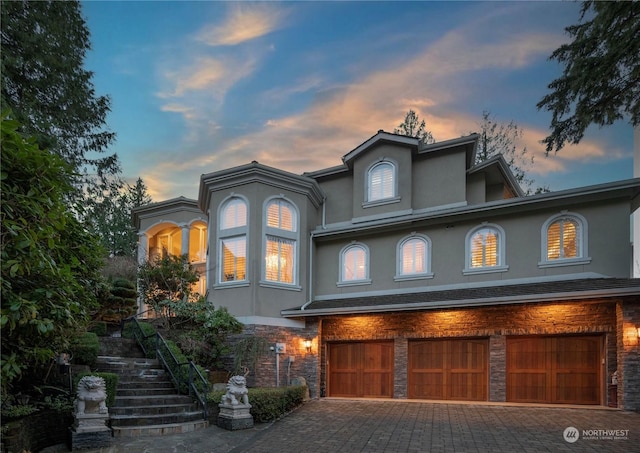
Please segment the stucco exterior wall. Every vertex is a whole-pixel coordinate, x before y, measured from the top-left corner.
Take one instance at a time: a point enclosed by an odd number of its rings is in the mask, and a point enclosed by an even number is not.
[[[220,283],[220,254],[218,236],[219,232],[215,227],[209,230],[209,255],[211,259],[209,287],[213,289],[209,294],[209,299],[216,305],[226,306],[234,316],[254,316],[280,318],[280,310],[304,304],[308,295],[308,278],[309,246],[308,233],[320,220],[319,210],[302,194],[258,182],[254,182],[212,193],[209,208],[211,217],[217,220],[221,206],[230,196],[242,196],[248,204],[247,253],[247,280],[242,282]],[[297,208],[299,232],[296,248],[297,272],[294,285],[278,285],[264,280],[264,229],[265,217],[264,210],[266,201],[283,196]]]
[[[565,209],[551,208],[534,212],[510,213],[499,216],[490,214],[470,220],[457,221],[450,219],[439,223],[407,226],[388,233],[350,233],[340,238],[318,242],[315,254],[316,258],[314,281],[314,293],[319,296],[360,293],[364,291],[390,291],[441,285],[462,284],[511,279],[526,279],[591,272],[611,277],[628,278],[631,249],[629,242],[630,229],[628,204],[610,201],[606,203],[592,203],[573,206],[562,206],[572,213],[580,214],[587,221],[588,249],[587,254],[591,261],[585,264],[577,264],[554,267],[539,267],[542,257],[542,227],[550,217],[562,213]],[[484,222],[500,226],[505,231],[505,264],[509,267],[503,271],[464,275],[465,261],[465,237],[472,228],[479,226]],[[414,232],[429,237],[432,245],[431,266],[433,277],[406,281],[395,281],[398,242]],[[368,246],[371,284],[340,287],[336,284],[339,279],[340,251],[354,240]]]
[[[419,160],[414,161],[412,170],[413,176],[413,192],[414,196],[413,209],[417,210],[452,204],[462,203],[466,201],[466,179],[465,156],[464,149],[456,152],[446,153],[440,152],[431,154]]]

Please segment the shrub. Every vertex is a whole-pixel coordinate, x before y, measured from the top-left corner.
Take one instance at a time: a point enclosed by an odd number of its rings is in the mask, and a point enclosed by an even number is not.
[[[77,389],[78,383],[82,377],[87,376],[97,376],[103,378],[105,382],[107,394],[106,404],[110,407],[115,403],[116,392],[118,384],[119,379],[118,375],[114,373],[100,372],[85,372],[74,376],[74,383],[73,387],[77,395]]]
[[[303,403],[307,388],[306,386],[293,386],[289,387],[269,388],[248,388],[249,403],[251,404],[250,414],[254,417],[254,421],[262,423],[278,419]],[[209,392],[207,400],[209,405],[216,405],[220,403],[222,397],[226,392],[222,390]]]
[[[95,333],[98,337],[102,337],[107,336],[107,326],[105,322],[101,321],[93,323],[89,329],[90,332]]]
[[[73,360],[77,364],[83,364],[92,367],[95,365],[99,352],[99,345],[98,336],[92,332],[85,332],[83,335],[75,339],[70,346],[70,350]]]
[[[156,336],[157,330],[152,324],[145,322],[138,322],[144,338],[142,340],[144,348],[147,353],[147,358],[156,358],[155,347],[156,349]],[[135,321],[130,321],[125,324],[122,334],[124,338],[135,338],[133,332],[135,325]]]

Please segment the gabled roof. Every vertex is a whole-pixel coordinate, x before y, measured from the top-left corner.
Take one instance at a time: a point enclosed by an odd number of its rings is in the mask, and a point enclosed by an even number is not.
[[[477,164],[470,168],[466,173],[471,174],[482,171],[492,170],[493,167],[502,175],[502,179],[518,198],[525,195],[525,194],[512,172],[503,155],[499,154]]]
[[[396,144],[408,147],[414,150],[418,150],[419,146],[419,138],[411,137],[404,135],[394,134],[386,132],[383,130],[379,130],[376,134],[364,142],[342,157],[343,163],[352,169],[354,159],[359,155],[365,152],[369,149],[382,143]]]
[[[334,175],[350,171],[353,167],[354,160],[370,149],[381,144],[393,144],[406,147],[417,155],[426,155],[437,152],[463,148],[465,152],[466,168],[471,168],[475,159],[477,143],[479,135],[475,133],[455,139],[447,140],[431,144],[423,144],[418,138],[397,134],[390,133],[380,129],[377,133],[355,148],[342,157],[343,163],[342,165],[305,173],[303,175],[313,178],[320,178]]]
[[[167,213],[179,211],[189,211],[201,213],[201,211],[198,206],[198,201],[181,196],[179,197],[152,203],[134,208],[132,211],[132,220],[134,225],[139,229],[141,219],[155,215],[161,212],[163,213]]]
[[[506,285],[501,283],[497,286],[488,286],[442,290],[423,291],[418,293],[360,297],[345,299],[315,301],[305,306],[281,311],[282,317],[300,317],[326,315],[374,313],[436,309],[451,307],[466,307],[536,302],[598,299],[609,297],[640,296],[640,279],[610,278],[579,279]]]

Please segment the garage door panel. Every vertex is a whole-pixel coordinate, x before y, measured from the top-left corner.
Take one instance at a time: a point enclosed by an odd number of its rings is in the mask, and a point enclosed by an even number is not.
[[[393,397],[393,342],[346,342],[329,344],[328,379],[328,396],[355,397]]]
[[[362,397],[388,397],[393,395],[393,390],[392,386],[393,378],[392,373],[376,371],[370,372],[365,371],[363,374],[363,386]]]
[[[571,373],[559,373],[557,376],[557,385],[555,389],[555,397],[558,403],[572,403],[580,400],[584,404],[599,404],[599,396],[597,390],[599,384],[598,375],[595,373],[583,373],[579,374]]]
[[[601,392],[601,374],[600,369],[602,336],[557,337],[543,337],[508,339],[507,344],[507,400],[517,402],[561,403],[570,404],[599,404]]]
[[[546,398],[547,391],[546,378],[546,373],[542,372],[528,372],[524,373],[509,373],[507,382],[508,394],[508,401],[527,402],[535,402]]]
[[[443,373],[439,371],[440,372],[416,372],[413,376],[412,384],[410,383],[409,393],[411,398],[432,399],[445,399],[444,390]]]
[[[408,393],[410,398],[434,399],[487,400],[488,374],[488,340],[452,339],[445,340],[414,340],[409,343],[408,381],[409,385]]]
[[[456,372],[452,371],[450,377],[450,392],[449,392],[451,399],[466,400],[482,400],[486,399],[486,392],[487,386],[485,373],[475,372]]]

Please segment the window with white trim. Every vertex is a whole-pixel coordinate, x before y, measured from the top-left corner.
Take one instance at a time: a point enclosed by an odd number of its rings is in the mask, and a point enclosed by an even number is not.
[[[563,259],[572,258],[576,258],[580,256],[580,225],[574,218],[563,217],[551,223],[547,229],[547,260]]]
[[[541,233],[542,257],[541,266],[550,266],[583,263],[587,263],[591,261],[587,256],[587,227],[586,220],[578,214],[564,212],[550,218],[544,223]]]
[[[282,198],[278,198],[269,201],[265,208],[265,232],[264,255],[265,259],[264,276],[264,281],[282,284],[293,285],[297,283],[297,248],[299,231],[297,210],[293,204]]]
[[[220,270],[219,281],[222,283],[242,281],[247,280],[247,205],[246,201],[238,197],[232,197],[225,202],[220,210],[219,231],[219,256]]]
[[[362,244],[354,243],[343,248],[340,255],[340,279],[339,283],[346,284],[356,283],[357,284],[370,282],[369,277],[369,255],[368,248]]]
[[[372,202],[394,198],[396,195],[396,168],[394,164],[388,161],[382,161],[370,167],[367,177],[367,201]]]
[[[486,272],[503,271],[509,270],[505,262],[505,234],[503,229],[497,225],[488,224],[484,224],[469,231],[467,234],[465,247],[466,251],[466,267],[463,273],[466,274]]]
[[[430,268],[431,242],[427,236],[413,234],[409,237],[405,238],[398,243],[397,252],[397,264],[396,279],[425,277],[432,276]]]

